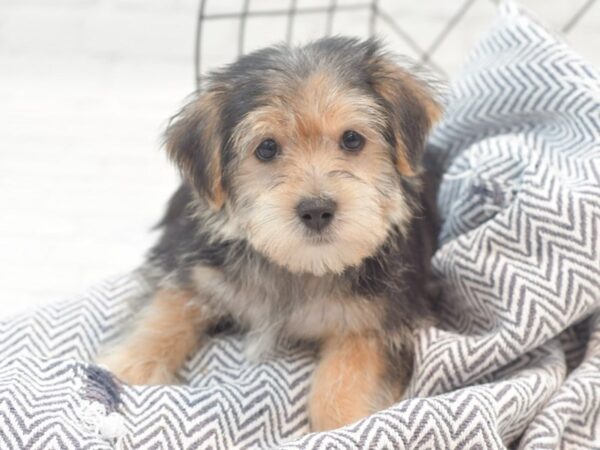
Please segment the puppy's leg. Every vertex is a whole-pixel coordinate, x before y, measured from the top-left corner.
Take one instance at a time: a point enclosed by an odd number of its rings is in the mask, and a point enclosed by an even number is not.
[[[131,384],[167,384],[176,382],[175,375],[186,359],[198,347],[201,332],[205,329],[211,318],[206,309],[193,299],[194,293],[186,290],[170,289],[162,289],[157,292],[151,302],[136,321],[130,333],[119,343],[98,358],[98,363],[106,366],[121,380]]]
[[[322,348],[321,358],[315,371],[309,401],[309,417],[313,431],[322,431],[341,427],[389,406],[399,399],[409,376],[391,380],[386,351],[380,339],[372,336],[351,335],[327,340]]]

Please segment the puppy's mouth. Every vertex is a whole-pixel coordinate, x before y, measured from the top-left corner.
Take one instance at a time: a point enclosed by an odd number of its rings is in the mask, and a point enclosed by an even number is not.
[[[334,237],[333,232],[329,230],[322,232],[316,232],[307,230],[305,233],[305,239],[309,245],[314,246],[321,246],[331,244],[334,242]]]

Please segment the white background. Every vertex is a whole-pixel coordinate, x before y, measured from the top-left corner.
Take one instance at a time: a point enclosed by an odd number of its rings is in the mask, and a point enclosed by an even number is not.
[[[174,114],[194,88],[193,49],[197,4],[194,0],[0,0],[0,316],[73,295],[106,277],[135,269],[156,237],[149,229],[159,218],[167,198],[177,185],[177,176],[160,149],[161,134],[169,117]],[[382,5],[416,41],[426,48],[464,1],[460,0],[381,1]],[[439,49],[434,58],[450,74],[454,73],[474,42],[492,20],[495,8],[490,0],[477,0],[460,24]],[[205,41],[208,67],[228,60],[235,54],[237,21],[226,21],[208,26]],[[574,47],[598,65],[600,61],[600,2],[594,4],[568,39]],[[586,0],[527,0],[526,5],[552,26],[561,27]],[[285,21],[265,23],[258,20],[248,23],[248,49],[282,37]],[[335,33],[357,32],[360,17],[347,15],[336,20]],[[300,39],[320,25],[317,17],[309,17],[295,25]],[[242,0],[212,0],[208,7],[236,10]],[[286,0],[253,0],[253,6],[281,8],[288,4]],[[412,54],[406,45],[392,37],[388,41],[396,51]],[[305,0],[298,5],[323,3]]]

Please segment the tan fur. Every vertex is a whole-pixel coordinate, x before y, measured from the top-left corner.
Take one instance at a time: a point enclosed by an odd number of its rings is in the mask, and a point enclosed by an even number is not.
[[[236,88],[219,78],[180,114],[167,133],[167,148],[193,190],[193,215],[200,219],[202,248],[215,251],[214,264],[192,245],[182,250],[177,244],[173,252],[184,261],[173,273],[169,257],[164,283],[174,282],[178,273],[186,275],[182,285],[194,290],[160,288],[127,337],[99,359],[124,381],[135,384],[171,383],[189,355],[196,350],[205,327],[219,318],[230,317],[248,330],[247,340],[249,352],[259,356],[279,339],[323,343],[310,394],[309,413],[313,431],[326,430],[346,425],[392,404],[401,397],[411,371],[412,356],[396,365],[395,355],[413,354],[408,325],[388,325],[392,296],[403,291],[392,289],[380,298],[360,286],[352,271],[368,257],[387,257],[379,249],[392,234],[391,249],[403,236],[413,215],[407,197],[415,194],[404,188],[400,175],[414,177],[419,171],[409,160],[420,153],[427,128],[439,118],[440,110],[426,85],[380,55],[372,87],[356,84],[338,67],[320,61],[310,75],[273,76],[264,98],[252,98],[253,110],[243,111],[243,119],[225,134],[219,122],[227,93]],[[336,203],[335,217],[324,233],[312,233],[298,217],[297,206],[304,199],[319,197],[331,199]],[[275,139],[281,152],[271,161],[258,160],[254,151],[264,139]],[[365,146],[359,151],[346,151],[339,144],[346,130],[353,130],[365,137]],[[188,244],[172,237],[182,230],[175,225],[166,243]],[[388,132],[395,133],[396,148],[391,148]],[[228,160],[224,188],[222,160]],[[404,134],[409,135],[415,148],[409,148]],[[359,280],[369,285],[369,271]],[[229,257],[242,250],[246,257]],[[412,108],[415,114],[402,116]],[[414,128],[399,126],[409,122]],[[409,180],[416,187],[419,180]]]
[[[438,122],[442,114],[442,109],[440,105],[436,100],[429,86],[425,83],[421,81],[400,66],[384,59],[379,58],[376,62],[376,65],[379,69],[376,73],[375,79],[379,80],[374,87],[381,96],[392,104],[400,97],[398,89],[409,92],[418,102],[425,112],[428,121],[427,128],[429,128]],[[408,150],[406,147],[406,138],[396,131],[395,136],[397,144],[397,167],[399,172],[406,176],[415,176],[414,170],[408,159]]]
[[[351,335],[344,337],[338,337],[328,340],[323,346],[321,359],[315,372],[309,400],[309,413],[312,431],[321,431],[333,429],[351,423],[392,404],[395,399],[385,390],[385,360],[380,342],[375,338],[363,335]]]
[[[188,291],[164,289],[157,292],[151,303],[138,319],[129,335],[121,342],[99,358],[98,362],[108,367],[121,380],[131,384],[170,384],[176,381],[175,375],[186,359],[199,346],[199,331],[206,322],[207,317],[199,303],[193,300],[193,293]]]
[[[193,154],[188,151],[183,160],[179,154],[179,148],[182,144],[181,141],[185,139],[184,134],[190,132],[189,127],[196,127],[203,123],[203,143],[206,147],[208,170],[211,182],[206,197],[211,207],[215,210],[221,209],[226,199],[226,193],[223,187],[221,159],[221,136],[219,131],[220,105],[219,92],[210,92],[203,95],[194,103],[188,107],[194,110],[186,112],[188,118],[173,127],[167,141],[167,151],[170,156],[177,159],[180,169],[187,178],[193,180],[195,167]]]
[[[220,209],[223,205],[226,195],[223,188],[222,177],[221,154],[220,149],[222,145],[220,134],[218,130],[218,121],[220,117],[220,112],[218,94],[212,93],[204,96],[198,105],[198,109],[209,119],[206,121],[207,125],[206,134],[210,149],[209,169],[211,176],[212,183],[211,192],[211,205],[216,209]]]
[[[402,227],[411,215],[400,189],[396,188],[397,178],[389,150],[380,133],[385,121],[381,107],[369,96],[345,87],[332,74],[316,73],[295,88],[277,96],[267,105],[250,112],[236,129],[233,139],[242,157],[231,187],[236,192],[240,204],[248,205],[247,209],[237,209],[235,217],[255,248],[274,261],[292,271],[321,275],[328,272],[341,273],[346,267],[358,264],[361,260],[372,253],[385,239],[391,226],[396,225]],[[335,199],[338,205],[330,242],[315,242],[318,251],[307,241],[303,227],[296,217],[295,206],[303,197],[328,196]],[[275,138],[281,149],[281,155],[274,161],[266,164],[256,159],[254,149],[265,138]],[[358,132],[366,138],[365,148],[354,155],[344,151],[339,146],[343,132],[350,129]]]
[[[416,175],[407,157],[408,150],[407,150],[402,136],[397,132],[395,137],[398,149],[396,165],[399,172],[405,176],[409,177],[413,177]]]

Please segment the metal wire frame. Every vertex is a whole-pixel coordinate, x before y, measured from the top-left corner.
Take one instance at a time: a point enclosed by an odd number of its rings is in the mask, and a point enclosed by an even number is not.
[[[226,19],[239,19],[237,50],[238,56],[244,53],[246,34],[246,27],[248,19],[255,17],[280,17],[287,20],[286,25],[286,41],[291,44],[294,33],[295,20],[298,16],[311,15],[325,15],[326,21],[323,36],[331,35],[336,14],[345,11],[364,11],[369,13],[368,32],[371,37],[375,34],[379,23],[384,24],[399,38],[403,41],[418,55],[420,63],[427,66],[436,71],[443,77],[448,77],[443,68],[436,63],[433,57],[448,36],[459,24],[466,14],[478,0],[464,0],[454,14],[450,17],[440,32],[435,36],[430,45],[424,48],[405,31],[392,16],[381,8],[378,0],[365,1],[347,4],[339,4],[337,0],[323,0],[324,6],[298,7],[298,0],[288,0],[288,6],[280,9],[262,10],[255,11],[251,9],[251,0],[243,0],[241,11],[233,12],[206,14],[206,6],[209,0],[200,0],[197,20],[194,62],[196,86],[200,86],[202,78],[202,48],[204,25],[206,21],[216,21]],[[597,0],[588,0],[579,7],[560,29],[566,34],[572,31]],[[496,4],[500,0],[486,0]]]

